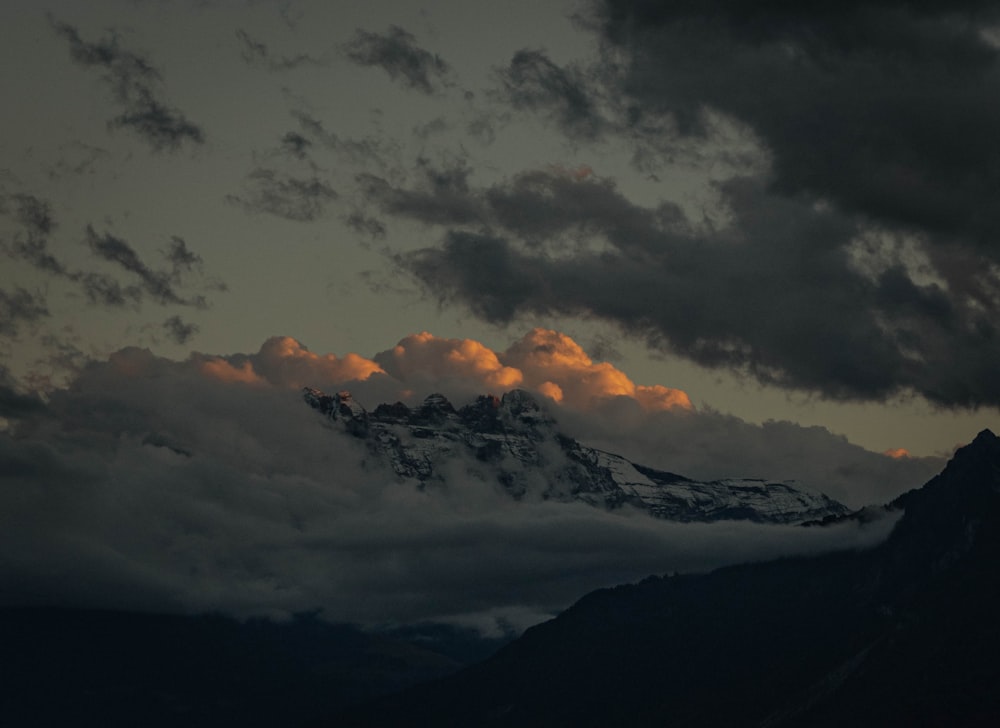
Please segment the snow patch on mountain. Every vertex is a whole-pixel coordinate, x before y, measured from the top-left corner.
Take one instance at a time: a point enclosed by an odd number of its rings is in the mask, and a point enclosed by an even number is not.
[[[618,455],[587,446],[558,432],[556,423],[529,392],[514,389],[500,397],[484,395],[457,410],[442,394],[432,394],[414,409],[402,403],[381,404],[370,413],[345,390],[331,396],[307,386],[302,393],[306,402],[351,435],[364,441],[373,460],[388,465],[400,478],[416,480],[421,487],[445,480],[443,473],[451,463],[473,456],[479,471],[491,474],[497,484],[517,500],[536,490],[539,472],[543,474],[542,499],[559,501],[581,501],[596,507],[614,509],[629,505],[659,518],[683,522],[742,520],[764,523],[794,524],[848,513],[847,507],[821,494],[814,494],[796,487],[793,481],[769,481],[761,479],[727,479],[704,482],[634,463]]]

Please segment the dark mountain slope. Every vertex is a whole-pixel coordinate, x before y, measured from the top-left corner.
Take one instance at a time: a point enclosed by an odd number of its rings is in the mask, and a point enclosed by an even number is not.
[[[419,687],[348,717],[344,725],[529,726],[665,725],[678,726],[999,725],[1000,716],[1000,440],[985,430],[924,487],[901,496],[891,507],[906,510],[889,539],[874,550],[730,567],[710,574],[647,579],[643,583],[592,593],[554,620],[534,628],[486,662],[433,685]]]
[[[415,628],[401,639],[366,633],[353,626],[330,624],[306,615],[283,623],[262,620],[241,621],[221,616],[158,615],[98,610],[47,608],[0,608],[0,726],[255,726],[300,725],[362,700],[455,671],[468,662],[445,655],[438,647],[461,657],[477,657],[471,638],[463,645],[459,633],[430,635],[439,639],[422,639]]]

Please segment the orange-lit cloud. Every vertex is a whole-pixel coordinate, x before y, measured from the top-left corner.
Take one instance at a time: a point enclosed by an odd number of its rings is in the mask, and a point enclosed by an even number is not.
[[[439,338],[427,332],[406,336],[392,349],[375,357],[389,375],[405,382],[419,383],[423,382],[430,383],[453,379],[468,381],[487,389],[505,391],[522,385],[523,375],[519,370],[502,364],[494,351],[474,340]]]
[[[892,449],[885,450],[883,454],[891,458],[899,460],[900,459],[910,458],[911,454],[904,448],[892,448]]]
[[[263,345],[257,355],[252,357],[255,370],[273,385],[290,387],[313,386],[321,387],[334,383],[366,380],[373,374],[383,372],[382,368],[372,360],[350,353],[341,358],[331,354],[319,355],[310,351],[294,338],[285,336],[268,339]]]
[[[693,409],[686,392],[658,385],[638,386],[623,372],[607,362],[594,362],[571,337],[553,330],[535,328],[515,343],[499,357],[502,362],[523,372],[524,385],[577,409],[588,409],[600,400],[617,396],[632,397],[646,410]]]
[[[584,411],[611,397],[631,398],[647,411],[692,410],[690,399],[684,391],[659,385],[637,385],[623,372],[608,362],[594,362],[571,337],[553,330],[536,328],[500,353],[475,340],[437,337],[427,331],[404,337],[396,346],[370,359],[351,353],[339,358],[333,354],[316,355],[292,337],[274,337],[266,341],[257,354],[216,357],[196,355],[191,359],[202,375],[224,383],[267,384],[292,388],[307,386],[326,388],[365,381],[376,374],[384,375],[375,388],[381,397],[408,400],[440,390],[458,396],[471,393],[502,393],[518,387],[529,389],[565,406]],[[132,368],[143,365],[140,356],[119,361],[119,367]]]
[[[210,378],[227,383],[261,384],[263,380],[257,375],[249,361],[244,361],[241,366],[236,366],[221,358],[210,358],[202,361],[197,365],[202,374]]]
[[[198,369],[203,375],[222,382],[265,383],[280,387],[298,388],[304,386],[322,387],[354,381],[363,381],[376,373],[383,373],[381,367],[373,361],[352,353],[340,358],[332,354],[319,355],[312,352],[292,337],[274,337],[266,340],[257,354],[226,357],[205,357],[198,355],[191,357]]]

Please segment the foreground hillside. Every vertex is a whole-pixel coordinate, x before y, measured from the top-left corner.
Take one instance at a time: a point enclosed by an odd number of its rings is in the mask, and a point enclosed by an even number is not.
[[[887,542],[872,550],[731,567],[708,574],[652,578],[638,584],[592,593],[554,620],[534,628],[486,662],[430,686],[420,686],[337,721],[338,726],[560,726],[653,725],[689,726],[1000,725],[1000,569],[1000,439],[985,430],[969,445],[959,450],[945,470],[922,488],[903,495],[891,505],[904,513]]]
[[[186,726],[191,727],[303,725],[350,704],[450,673],[492,652],[501,643],[443,627],[401,630],[393,634],[371,634],[347,625],[331,625],[307,614],[282,623],[265,620],[238,621],[227,617],[141,614],[117,611],[56,608],[0,608],[0,677],[0,726]]]

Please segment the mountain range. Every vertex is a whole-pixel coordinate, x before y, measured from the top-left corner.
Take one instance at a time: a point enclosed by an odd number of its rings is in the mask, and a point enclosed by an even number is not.
[[[734,478],[704,482],[634,463],[621,456],[581,444],[558,430],[556,423],[529,392],[515,389],[499,397],[485,394],[457,410],[442,394],[432,394],[414,409],[402,403],[380,404],[370,413],[346,391],[330,395],[309,387],[303,389],[304,400],[342,431],[364,441],[373,464],[389,467],[401,478],[423,486],[444,480],[442,472],[455,470],[448,465],[464,462],[519,500],[534,494],[548,500],[581,502],[608,509],[631,506],[659,518],[683,522],[737,520],[781,524],[799,523],[844,515],[848,507],[822,494],[809,492],[791,481],[770,481],[759,478]]]
[[[875,517],[895,524],[887,539],[874,547],[731,566],[703,574],[655,575],[636,583],[590,592],[555,618],[529,629],[519,637],[484,638],[472,630],[440,625],[412,625],[380,631],[327,623],[314,613],[279,622],[262,619],[243,621],[223,615],[142,614],[63,607],[0,608],[0,725],[344,726],[357,728],[419,726],[762,726],[777,728],[852,726],[1000,726],[1000,439],[987,429],[958,451],[938,477],[885,505],[847,514],[839,507],[800,528],[851,528]],[[704,483],[646,468],[561,435],[536,401],[520,392],[478,400],[457,410],[437,395],[414,409],[389,404],[368,412],[348,396],[308,390],[303,394],[337,436],[355,438],[372,468],[390,468],[405,487],[445,488],[457,462],[491,478],[512,497],[583,501],[597,508],[639,508],[659,517],[711,521],[723,511],[670,489],[729,488],[747,481]],[[634,489],[634,472],[650,480],[649,490]],[[764,509],[732,512],[766,522]],[[808,509],[801,509],[778,523],[796,523]],[[672,498],[651,499],[659,487]],[[737,485],[738,494],[756,486]]]
[[[923,487],[900,496],[886,508],[903,513],[888,539],[876,548],[726,567],[704,575],[655,576],[638,583],[590,593],[556,618],[533,628],[483,663],[436,683],[420,686],[330,723],[345,726],[770,726],[1000,726],[1000,442],[988,429],[956,453],[943,472]]]

